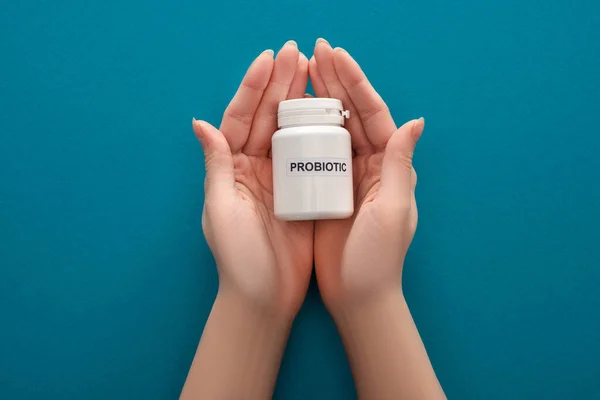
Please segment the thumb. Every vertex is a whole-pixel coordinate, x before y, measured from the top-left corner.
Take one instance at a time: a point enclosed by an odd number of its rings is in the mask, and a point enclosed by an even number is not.
[[[379,190],[379,196],[384,199],[400,206],[410,207],[411,202],[412,174],[412,161],[415,147],[424,129],[424,119],[420,118],[407,122],[393,133],[386,146],[382,164],[381,181],[381,186]]]
[[[232,154],[228,143],[223,134],[209,123],[204,121],[193,119],[192,124],[194,132],[202,146],[204,153],[206,173],[205,186],[205,196],[209,200],[214,196],[220,196],[234,193],[234,171]]]

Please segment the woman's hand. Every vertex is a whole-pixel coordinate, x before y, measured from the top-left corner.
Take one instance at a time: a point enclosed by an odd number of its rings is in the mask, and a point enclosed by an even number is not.
[[[277,111],[280,100],[304,97],[308,76],[308,59],[298,51],[296,42],[290,41],[283,47],[274,61],[272,51],[263,52],[251,65],[235,96],[225,111],[219,131],[204,121],[193,121],[193,128],[204,149],[206,165],[205,200],[203,215],[203,229],[208,243],[216,260],[219,274],[219,293],[230,294],[248,302],[293,319],[304,299],[311,273],[313,261],[313,222],[286,222],[275,219],[273,208],[272,161],[270,157],[271,137],[277,129]]]
[[[424,121],[420,119],[411,121],[397,128],[385,103],[372,87],[356,62],[342,49],[334,49],[325,41],[319,40],[309,66],[311,80],[317,96],[339,98],[351,114],[346,126],[351,135],[354,154],[353,164],[355,197],[355,214],[351,219],[342,220],[317,221],[315,227],[315,266],[321,294],[337,325],[346,349],[355,381],[359,398],[374,399],[445,399],[444,394],[439,384],[402,293],[401,276],[405,256],[415,232],[417,221],[415,196],[416,174],[412,166],[412,158],[415,146],[424,128]]]
[[[219,275],[219,292],[203,332],[201,340],[181,395],[182,399],[250,398],[259,399],[271,397],[281,359],[293,320],[305,296],[313,265],[313,222],[285,222],[275,219],[273,208],[272,162],[270,157],[271,137],[277,129],[277,112],[279,101],[304,96],[308,77],[308,59],[298,51],[295,42],[289,41],[281,50],[274,61],[272,51],[263,52],[250,67],[238,91],[226,110],[219,131],[204,121],[193,121],[193,128],[204,149],[206,166],[205,203],[203,214],[203,230],[216,261]]]
[[[362,302],[385,291],[401,291],[401,273],[405,255],[414,235],[417,223],[417,211],[414,192],[416,183],[416,174],[412,166],[413,151],[424,127],[423,119],[413,120],[397,128],[385,103],[371,85],[358,65],[347,52],[339,48],[333,49],[325,40],[319,40],[315,48],[315,55],[309,62],[310,77],[317,96],[339,98],[352,115],[345,125],[351,135],[354,154],[353,162],[355,198],[355,213],[352,219],[317,221],[315,228],[315,265],[319,287],[325,302],[330,309],[347,306],[354,302]]]

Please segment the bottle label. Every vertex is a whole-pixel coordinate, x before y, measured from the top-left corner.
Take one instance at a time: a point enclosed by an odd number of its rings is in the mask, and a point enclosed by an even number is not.
[[[351,160],[344,158],[299,158],[295,159],[288,159],[286,175],[289,176],[349,176],[351,169]]]

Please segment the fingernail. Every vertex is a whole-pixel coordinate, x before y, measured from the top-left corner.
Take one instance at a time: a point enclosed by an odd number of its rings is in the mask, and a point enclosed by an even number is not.
[[[334,50],[334,51],[339,52],[347,53],[348,52],[344,49],[340,47],[336,47]]]
[[[193,129],[198,139],[202,139],[204,136],[204,129],[203,131],[202,121],[196,120],[194,117],[192,120],[193,128],[197,128],[195,129]]]
[[[270,49],[266,49],[268,50],[264,50],[261,54],[269,54],[270,56],[274,56],[274,50]]]
[[[297,47],[299,46],[297,45],[296,41],[292,40],[287,41],[284,45],[291,45]]]
[[[424,128],[424,119],[425,118],[421,117],[419,119],[415,120],[414,126],[412,134],[415,140],[418,140],[423,132]]]
[[[299,57],[302,57],[307,58],[303,52],[299,52]]]
[[[329,42],[323,38],[318,38],[316,42],[316,44],[323,43],[328,44],[329,46]]]

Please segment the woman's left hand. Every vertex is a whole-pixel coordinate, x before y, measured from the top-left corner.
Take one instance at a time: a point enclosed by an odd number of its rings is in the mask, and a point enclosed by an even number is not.
[[[299,52],[294,41],[285,44],[274,61],[272,51],[264,51],[251,65],[238,91],[226,110],[219,130],[204,121],[193,121],[193,128],[204,149],[206,170],[203,230],[216,261],[219,277],[219,290],[181,396],[182,399],[215,398],[270,398],[292,322],[304,299],[310,278],[313,262],[313,222],[284,222],[274,217],[271,148],[271,137],[277,129],[277,111],[280,100],[304,96],[308,77],[308,59]]]
[[[270,156],[271,138],[277,127],[277,113],[279,101],[304,96],[308,77],[308,59],[299,51],[295,41],[288,41],[273,60],[273,51],[268,50],[259,55],[250,67],[235,96],[226,110],[219,131],[205,121],[194,121],[193,128],[204,149],[206,165],[205,202],[203,217],[203,230],[216,261],[219,274],[219,292],[293,320],[304,299],[311,274],[313,262],[313,221],[288,222],[275,219],[273,203],[272,161]]]

